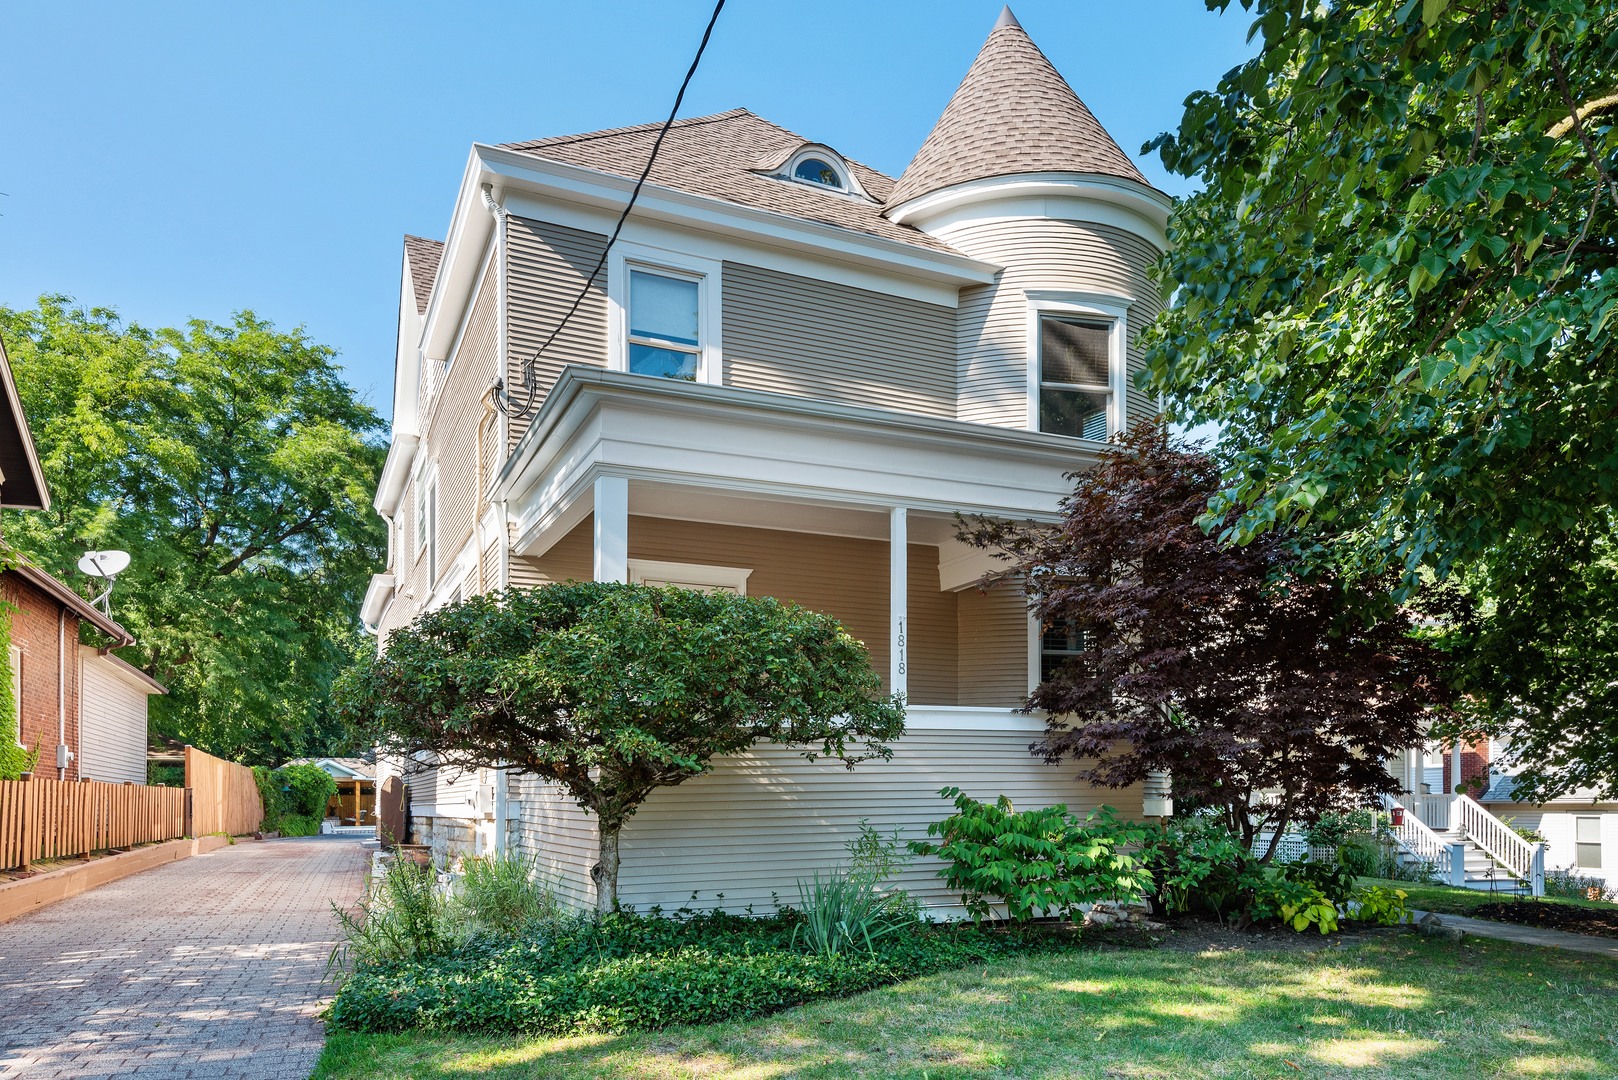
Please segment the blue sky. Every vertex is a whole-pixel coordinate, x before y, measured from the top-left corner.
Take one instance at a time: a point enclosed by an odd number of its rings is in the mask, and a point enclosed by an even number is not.
[[[665,115],[711,8],[710,0],[598,0],[527,3],[314,2],[141,4],[20,0],[7,6],[0,94],[0,305],[29,306],[40,293],[62,293],[149,325],[174,325],[194,316],[221,321],[243,307],[334,347],[358,391],[384,412],[390,401],[402,233],[442,238],[471,142],[502,142],[659,120]],[[999,0],[934,0],[930,2],[730,0],[681,113],[698,116],[741,105],[891,174],[900,172],[943,108],[1000,12]],[[1024,26],[1128,153],[1178,121],[1182,100],[1250,55],[1243,12],[1215,17],[1197,0],[1024,0],[1013,7]],[[1146,175],[1173,194],[1187,187],[1138,154]]]

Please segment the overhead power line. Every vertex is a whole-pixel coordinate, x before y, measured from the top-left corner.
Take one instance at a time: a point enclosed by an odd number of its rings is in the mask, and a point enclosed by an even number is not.
[[[587,278],[565,315],[523,365],[522,373],[523,389],[526,395],[523,405],[513,415],[511,398],[501,379],[497,384],[496,401],[503,412],[523,419],[530,414],[537,391],[536,364],[570,322],[595,284],[606,264],[613,245],[617,240],[655,163],[661,146],[681,107],[686,92],[698,68],[726,0],[717,0],[692,61],[681,83],[668,116],[663,123],[653,144],[646,163],[637,180],[595,267]]]

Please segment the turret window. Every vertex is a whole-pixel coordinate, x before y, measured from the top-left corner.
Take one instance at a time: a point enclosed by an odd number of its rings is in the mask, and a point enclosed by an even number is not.
[[[1124,344],[1129,300],[1080,294],[1030,293],[1029,358],[1029,427],[1045,433],[1106,442],[1124,426],[1125,398]]]

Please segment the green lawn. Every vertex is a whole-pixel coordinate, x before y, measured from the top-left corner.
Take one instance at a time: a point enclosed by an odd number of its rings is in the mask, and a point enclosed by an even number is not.
[[[1257,1077],[1618,1077],[1618,963],[1470,938],[1460,945],[1404,935],[1380,935],[1359,943],[1297,951],[1084,951],[1011,961],[922,979],[845,1000],[823,1002],[760,1020],[652,1033],[551,1038],[473,1038],[424,1035],[370,1036],[333,1032],[315,1074],[316,1079],[584,1077],[884,1078]]]
[[[1469,916],[1482,904],[1513,900],[1512,894],[1501,893],[1497,895],[1482,891],[1451,887],[1371,878],[1360,878],[1360,885],[1378,885],[1405,890],[1408,894],[1407,903],[1412,909]],[[1613,911],[1614,905],[1607,902],[1578,899],[1544,898],[1540,902]]]

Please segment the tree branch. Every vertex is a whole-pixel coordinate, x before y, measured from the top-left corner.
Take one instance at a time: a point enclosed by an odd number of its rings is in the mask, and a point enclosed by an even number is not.
[[[1613,195],[1614,200],[1618,203],[1618,184],[1603,166],[1601,159],[1590,140],[1581,119],[1580,112],[1570,93],[1558,49],[1552,44],[1549,48],[1549,55],[1557,86],[1570,111],[1567,119],[1595,169]]]

